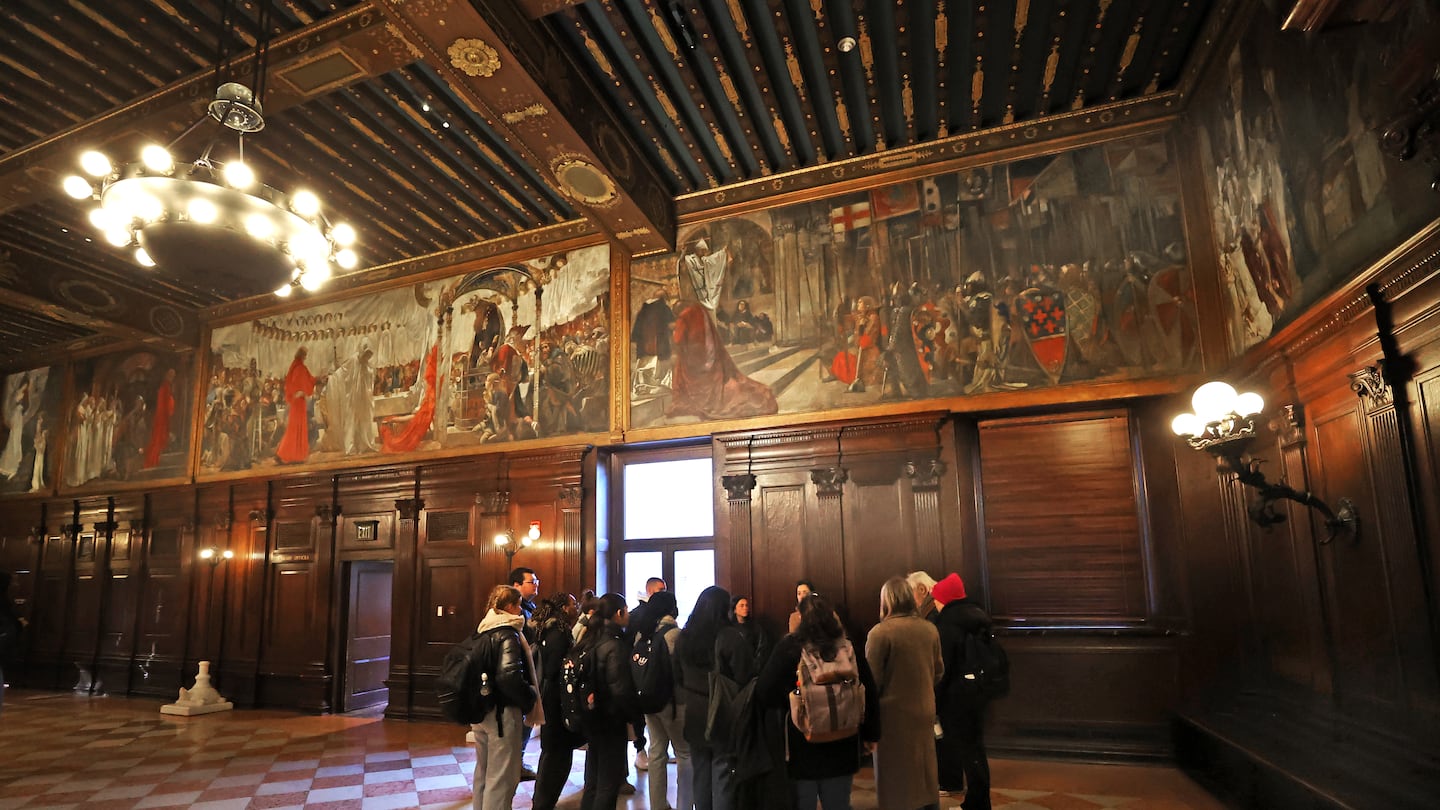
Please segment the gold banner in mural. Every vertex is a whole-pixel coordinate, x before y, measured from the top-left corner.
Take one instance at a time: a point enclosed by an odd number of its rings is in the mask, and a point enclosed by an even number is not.
[[[211,336],[209,377],[204,396],[199,471],[204,475],[368,457],[381,457],[608,430],[609,249],[598,246],[217,328]]]
[[[1092,381],[1162,376],[1193,369],[1199,361],[1199,337],[1174,154],[1164,136],[1154,135],[911,181],[887,187],[681,228],[678,253],[635,261],[630,286],[632,377],[628,384],[633,427],[832,410],[902,400],[961,397]]]

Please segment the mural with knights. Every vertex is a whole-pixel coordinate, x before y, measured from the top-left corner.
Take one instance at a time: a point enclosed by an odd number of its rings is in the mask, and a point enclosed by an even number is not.
[[[597,246],[298,310],[215,329],[211,338],[199,467],[201,476],[363,457],[378,457],[608,430],[609,334],[609,247]]]
[[[55,482],[57,449],[63,443],[52,440],[52,435],[58,437],[61,420],[63,384],[60,371],[52,366],[6,375],[0,393],[0,420],[4,420],[0,442],[0,493],[4,495],[51,491]]]
[[[148,349],[126,351],[77,361],[72,366],[73,391],[61,454],[64,491],[111,485],[117,482],[155,480],[188,477],[194,391],[194,353],[176,354]]]
[[[1219,275],[1227,311],[1229,349],[1236,354],[1264,340],[1309,305],[1395,246],[1395,234],[1410,234],[1440,215],[1434,160],[1440,157],[1440,141],[1425,116],[1434,114],[1440,82],[1440,1],[1408,3],[1389,20],[1308,33],[1281,31],[1280,24],[1289,7],[1272,2],[1254,4],[1255,20],[1219,66],[1219,80],[1208,82],[1194,101],[1197,138],[1219,257]],[[1418,154],[1431,160],[1401,163]]]
[[[1174,374],[1199,367],[1199,337],[1174,153],[1166,138],[1154,134],[681,228],[678,253],[634,261],[630,290],[632,378],[629,382],[632,427],[828,410],[895,400],[959,397],[1102,380],[1122,380]]]

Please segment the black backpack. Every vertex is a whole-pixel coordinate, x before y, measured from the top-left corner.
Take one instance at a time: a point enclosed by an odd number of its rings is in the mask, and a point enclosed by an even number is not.
[[[967,697],[986,701],[1006,695],[1010,690],[1008,657],[991,630],[985,629],[966,634],[963,644],[962,666],[956,682]]]
[[[583,734],[589,718],[596,708],[595,669],[595,649],[588,645],[580,649],[578,645],[563,659],[560,669],[561,692],[559,699],[564,727],[574,733]]]
[[[436,683],[439,706],[444,718],[461,725],[473,725],[481,722],[495,705],[498,688],[490,683],[491,676],[497,669],[499,653],[498,637],[493,633],[473,633],[470,637],[451,648],[443,659]]]
[[[670,651],[663,632],[657,627],[655,632],[636,635],[630,660],[631,674],[636,690],[638,708],[645,714],[659,713],[674,700],[674,679]]]

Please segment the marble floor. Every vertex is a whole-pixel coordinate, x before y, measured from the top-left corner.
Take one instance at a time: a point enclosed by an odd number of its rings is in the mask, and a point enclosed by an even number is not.
[[[464,744],[462,728],[432,723],[387,721],[371,716],[310,716],[271,710],[242,711],[190,718],[160,716],[160,701],[8,690],[0,720],[0,810],[83,807],[122,810],[169,807],[221,810],[280,808],[370,809],[411,808],[458,810],[469,807],[473,750]],[[1117,766],[992,759],[994,807],[1009,810],[1088,810],[1095,807],[1134,810],[1223,810],[1224,806],[1178,771],[1163,767]],[[857,778],[853,797],[856,810],[876,808],[873,783],[867,770]],[[562,808],[578,807],[583,757],[578,755]],[[631,771],[631,783],[642,788],[619,805],[630,810],[646,809],[643,772]],[[514,807],[530,808],[530,783],[523,783]],[[533,767],[538,756],[538,741],[532,740],[524,759]],[[959,807],[958,801],[946,798],[942,807]]]

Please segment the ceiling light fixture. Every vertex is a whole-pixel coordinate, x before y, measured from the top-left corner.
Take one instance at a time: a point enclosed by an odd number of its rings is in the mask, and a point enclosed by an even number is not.
[[[88,217],[107,242],[119,248],[133,248],[135,262],[176,275],[197,278],[230,277],[243,290],[259,283],[285,297],[297,287],[315,292],[333,275],[332,263],[348,271],[358,265],[355,228],[343,223],[331,225],[316,194],[305,189],[289,195],[259,181],[244,154],[244,135],[260,132],[265,126],[262,102],[270,21],[270,1],[260,5],[260,39],[256,46],[253,89],[236,81],[220,84],[204,115],[167,146],[151,143],[142,149],[136,161],[120,164],[96,149],[80,155],[80,166],[89,179],[76,174],[65,178],[62,187],[71,198],[99,202]],[[192,163],[176,162],[174,147],[209,119],[225,128],[219,135],[236,135],[234,156],[222,161],[215,157],[216,137]],[[235,0],[227,0],[218,37],[216,79],[227,60],[226,45],[235,33]]]

